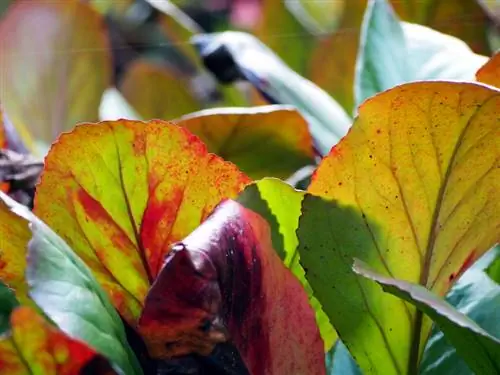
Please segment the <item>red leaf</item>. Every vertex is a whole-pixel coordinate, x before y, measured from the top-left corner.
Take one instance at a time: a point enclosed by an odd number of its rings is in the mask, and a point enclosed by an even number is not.
[[[269,227],[263,218],[233,201],[227,200],[219,206],[205,222],[180,243],[173,246],[158,277],[146,298],[145,307],[139,322],[139,330],[147,340],[150,353],[156,357],[165,358],[195,352],[207,355],[218,342],[231,340],[239,351],[250,372],[254,374],[325,374],[323,346],[307,296],[299,282],[284,265],[272,247]]]

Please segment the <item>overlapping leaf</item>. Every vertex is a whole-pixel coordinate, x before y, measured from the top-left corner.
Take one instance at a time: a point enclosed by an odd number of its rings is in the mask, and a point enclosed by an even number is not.
[[[78,122],[97,120],[99,103],[103,92],[109,84],[111,73],[111,64],[106,33],[102,17],[83,1],[20,1],[12,5],[0,23],[0,71],[3,78],[0,99],[12,122],[16,127],[25,144],[34,151],[34,140],[41,140],[49,143],[55,139],[60,132],[70,129]]]
[[[8,287],[14,290],[17,298],[21,303],[25,304],[29,303],[27,285],[24,278],[26,267],[26,262],[27,246],[31,236],[27,221],[12,211],[14,202],[0,192],[0,281],[4,282]]]
[[[369,97],[400,84],[413,81],[442,79],[468,81],[472,80],[478,68],[486,62],[488,58],[473,53],[465,43],[458,39],[419,25],[400,22],[389,4],[389,0],[370,0],[363,21],[359,52],[356,64],[355,93],[356,107]]]
[[[188,115],[175,121],[177,125],[185,127],[191,132],[199,137],[207,146],[209,151],[214,153],[223,158],[234,163],[245,173],[255,179],[271,176],[286,178],[305,165],[312,164],[314,155],[311,136],[308,129],[308,125],[304,118],[294,108],[285,106],[265,106],[248,109],[238,108],[226,108],[203,111]]]
[[[193,351],[203,354],[209,353],[216,343],[230,339],[239,351],[251,374],[325,374],[323,344],[315,322],[314,313],[309,305],[306,294],[298,281],[282,263],[272,246],[269,227],[263,218],[233,201],[228,200],[221,204],[204,223],[180,243],[174,246],[146,300],[145,308],[139,322],[139,330],[148,339],[150,352],[159,357],[182,354]]]
[[[321,163],[308,190],[336,203],[329,203],[313,196],[305,196],[298,233],[301,262],[306,272],[306,277],[341,338],[367,373],[403,373],[416,365],[428,334],[429,323],[398,299],[384,295],[375,287],[353,275],[350,269],[353,257],[358,257],[382,274],[422,285],[439,295],[444,295],[456,278],[498,240],[498,222],[499,160],[498,155],[500,92],[484,86],[468,83],[429,82],[403,85],[379,95],[365,102],[350,132]]]
[[[325,345],[325,351],[330,350],[336,339],[337,335],[318,301],[314,296],[311,288],[305,277],[304,270],[300,264],[300,257],[297,249],[298,241],[296,233],[301,211],[301,203],[304,196],[304,192],[296,190],[280,180],[271,178],[265,178],[246,187],[237,199],[245,208],[250,209],[266,219],[270,227],[273,246],[285,265],[299,280],[308,294],[310,303],[316,314],[316,321]]]
[[[35,311],[27,307],[18,307],[12,312],[10,320],[11,324],[11,331],[9,336],[0,337],[0,370],[1,374],[17,375],[38,374],[49,375],[105,374],[110,375],[116,373],[105,359],[85,344],[69,337],[43,320]]]
[[[139,315],[147,292],[173,242],[180,240],[198,226],[222,199],[236,196],[249,179],[233,165],[208,152],[205,145],[185,129],[160,121],[143,122],[123,121],[79,125],[73,132],[62,135],[46,157],[45,171],[37,188],[34,212],[61,236],[92,270],[99,281],[109,294],[115,306],[126,320],[133,324]]]
[[[500,339],[493,337],[465,315],[459,312],[446,302],[420,285],[383,276],[371,270],[363,262],[355,261],[354,268],[356,273],[380,284],[385,292],[393,294],[414,305],[433,319],[451,342],[462,357],[476,374],[489,374],[500,373]]]
[[[485,65],[480,68],[476,74],[477,81],[491,85],[496,87],[500,87],[500,52],[497,52]]]
[[[178,74],[163,67],[144,61],[136,61],[129,68],[122,82],[120,89],[125,98],[140,115],[145,119],[158,119],[171,120],[175,118],[201,109],[201,105],[190,89],[187,77],[183,77]]]

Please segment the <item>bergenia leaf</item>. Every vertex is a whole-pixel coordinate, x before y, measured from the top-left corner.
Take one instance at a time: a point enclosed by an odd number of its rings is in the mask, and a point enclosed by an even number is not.
[[[84,343],[71,338],[47,322],[32,309],[28,307],[17,307],[10,316],[11,330],[9,335],[0,337],[0,369],[2,373],[12,375],[38,374],[67,375],[89,374],[106,375],[117,374],[103,357]]]
[[[16,298],[23,304],[27,304],[31,303],[28,296],[28,290],[25,278],[27,246],[31,236],[27,221],[11,210],[19,207],[24,208],[14,202],[11,198],[0,192],[0,280],[15,292]]]
[[[413,81],[442,79],[451,80],[472,80],[477,69],[486,62],[488,58],[476,54],[461,40],[420,25],[401,22],[395,14],[388,0],[370,0],[363,21],[359,53],[356,64],[355,93],[356,107],[367,98],[400,84]]]
[[[307,122],[293,107],[276,105],[250,108],[220,108],[206,110],[191,114],[174,121],[177,125],[185,127],[191,132],[199,137],[207,145],[208,150],[236,164],[241,170],[252,178],[256,179],[270,176],[286,178],[305,165],[314,164],[314,155],[312,138],[309,132]]]
[[[199,225],[222,199],[236,196],[249,179],[233,165],[208,152],[204,144],[185,129],[162,121],[122,121],[79,125],[71,133],[63,134],[51,149],[45,161],[45,170],[37,187],[34,212],[62,238],[89,267],[108,294],[121,315],[133,326],[142,309],[145,296],[158,272],[171,244],[182,239]]]
[[[19,303],[16,298],[13,290],[0,280],[0,336],[4,334],[8,330],[10,326],[10,316],[13,309],[17,307]]]
[[[356,273],[381,285],[384,291],[394,295],[412,304],[432,318],[444,333],[446,337],[454,346],[459,354],[476,374],[493,374],[500,373],[500,339],[493,337],[465,315],[460,313],[449,304],[423,286],[384,276],[370,269],[367,265],[360,261],[355,261],[353,268]]]
[[[306,294],[299,282],[284,265],[272,247],[269,227],[263,218],[233,201],[229,200],[221,204],[205,222],[181,242],[174,246],[146,300],[145,308],[139,322],[139,330],[148,340],[150,353],[158,357],[167,357],[192,352],[204,354],[210,353],[216,343],[231,340],[240,353],[251,374],[325,374],[323,344]]]
[[[428,82],[406,84],[377,95],[363,104],[350,132],[321,163],[313,177],[308,191],[331,202],[312,196],[304,197],[298,232],[300,258],[310,285],[338,333],[364,371],[377,371],[382,373],[401,372],[416,365],[430,328],[430,321],[398,299],[384,294],[374,285],[355,276],[350,267],[355,256],[382,274],[422,285],[442,297],[458,277],[478,258],[498,241],[499,211],[498,191],[499,171],[499,121],[500,91],[473,83]]]
[[[13,4],[0,21],[0,72],[2,77],[2,90],[0,100],[27,147],[35,152],[34,139],[50,143],[63,131],[70,130],[77,122],[98,120],[98,109],[102,94],[110,83],[111,77],[111,60],[104,20],[88,3],[80,1],[20,1]]]
[[[352,121],[339,104],[320,88],[292,70],[265,45],[252,35],[241,32],[223,32],[211,34],[199,34],[192,39],[204,60],[205,65],[223,82],[231,82],[242,78],[249,81],[271,104],[281,104],[294,105],[308,121],[310,126],[310,131],[320,154],[325,155],[336,142],[346,134]]]
[[[300,263],[300,258],[297,247],[298,243],[296,232],[301,212],[301,203],[305,193],[294,189],[282,181],[274,178],[265,178],[247,186],[236,200],[245,207],[257,213],[266,220],[270,228],[273,247],[284,263],[299,280],[308,294],[310,303],[316,314],[316,319],[325,347],[325,351],[329,351],[337,338],[336,333],[328,319],[319,302],[314,296],[311,288],[305,277],[304,270]]]
[[[500,52],[498,52],[490,58],[478,71],[476,74],[477,81],[497,87],[500,87]]]
[[[121,83],[120,90],[127,101],[139,114],[143,119],[156,119],[171,120],[175,118],[201,109],[201,104],[194,94],[189,82],[188,77],[180,75],[174,71],[169,71],[166,67],[162,67],[146,61],[138,60],[129,66]]]

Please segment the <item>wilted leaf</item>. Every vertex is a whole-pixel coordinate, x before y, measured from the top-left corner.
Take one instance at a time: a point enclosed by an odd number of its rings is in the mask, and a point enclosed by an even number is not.
[[[476,74],[477,81],[491,85],[496,87],[500,87],[500,52],[497,52],[485,65],[480,68]]]
[[[471,51],[465,43],[458,39],[419,25],[400,22],[390,6],[386,0],[370,0],[363,21],[360,45],[356,66],[355,91],[356,107],[369,97],[400,84],[413,81],[442,79],[468,81],[473,80],[475,72],[487,61],[486,57],[477,55]]]
[[[25,144],[34,152],[34,140],[40,140],[51,143],[60,132],[70,129],[78,122],[97,120],[99,103],[103,92],[110,83],[111,65],[108,43],[103,19],[90,6],[81,1],[18,1],[10,8],[0,23],[0,71],[3,78],[0,99],[12,122],[16,127]]]
[[[129,68],[121,84],[120,90],[125,98],[140,115],[143,119],[160,119],[169,120],[201,109],[201,105],[190,90],[188,78],[179,75],[172,71],[154,64],[139,60],[132,64]]]
[[[460,355],[476,374],[491,374],[500,373],[500,339],[493,337],[465,315],[460,313],[449,304],[422,286],[404,281],[386,277],[372,270],[362,262],[356,260],[353,268],[356,273],[381,285],[384,291],[394,295],[412,304],[432,318],[454,346]]]
[[[263,218],[233,201],[226,201],[214,211],[211,217],[180,243],[173,247],[158,278],[147,297],[145,308],[139,322],[139,331],[148,339],[150,351],[156,358],[193,352],[208,354],[216,343],[230,339],[239,351],[251,374],[325,374],[323,344],[314,320],[314,314],[308,303],[306,294],[298,281],[283,265],[272,246],[269,227]]]
[[[391,2],[403,20],[420,24],[426,25],[441,32],[454,36],[464,41],[476,52],[485,54],[489,54],[489,47],[487,33],[488,18],[484,9],[480,6],[478,1],[464,0],[444,1],[400,0],[391,0]]]
[[[207,152],[205,145],[185,129],[160,121],[142,122],[123,121],[79,125],[71,133],[63,134],[48,154],[45,163],[45,171],[37,188],[34,212],[61,236],[92,270],[111,298],[115,306],[126,320],[133,325],[141,310],[147,292],[173,242],[180,240],[198,226],[222,199],[236,196],[249,179],[234,166]]]
[[[234,163],[245,173],[255,179],[271,176],[287,178],[302,166],[314,163],[314,155],[311,136],[308,129],[308,125],[304,118],[292,107],[275,105],[250,108],[221,108],[206,110],[191,114],[174,121],[178,125],[186,128],[201,139],[207,146],[209,151],[225,159]]]
[[[207,68],[213,72],[221,82],[231,82],[241,79],[247,79],[270,103],[294,105],[309,122],[310,131],[315,141],[315,145],[321,155],[326,154],[335,143],[347,133],[351,123],[351,119],[335,100],[331,98],[328,94],[308,80],[297,74],[279,59],[271,50],[252,35],[240,32],[221,32],[223,33],[205,34],[198,35],[192,40],[197,46]]]
[[[0,192],[0,280],[15,292],[17,299],[23,304],[30,304],[29,300],[27,286],[24,276],[26,268],[26,262],[27,246],[31,236],[27,221],[22,218],[12,211],[19,206],[11,199],[4,194]]]
[[[12,330],[9,336],[4,336],[0,342],[0,368],[3,373],[11,375],[26,375],[30,374],[51,375],[103,374],[107,375],[116,374],[107,361],[99,354],[85,344],[69,337],[43,320],[35,311],[27,307],[19,307],[14,310],[10,318]]]
[[[491,262],[492,254],[487,253],[468,270],[464,274],[452,288],[445,299],[460,312],[465,314],[493,336],[500,337],[500,319],[496,318],[498,314],[498,307],[500,303],[500,286],[491,281],[483,270]],[[444,374],[467,375],[475,375],[459,355],[444,334],[436,328],[429,340],[420,365],[420,375],[440,375]]]
[[[335,332],[320,304],[314,296],[311,288],[305,277],[297,248],[298,242],[296,232],[301,211],[301,203],[305,193],[294,189],[285,183],[277,179],[266,178],[247,186],[237,199],[239,203],[257,213],[266,220],[270,228],[273,247],[284,263],[300,281],[308,295],[310,304],[316,313],[316,321],[325,345],[325,351],[330,350],[337,337]]]
[[[358,117],[350,132],[321,163],[312,180],[309,192],[337,202],[333,205],[311,195],[304,198],[298,232],[300,254],[306,277],[342,340],[365,372],[397,373],[416,365],[431,324],[397,298],[382,294],[374,285],[359,280],[349,269],[354,257],[360,258],[379,272],[391,277],[421,284],[440,296],[444,295],[457,277],[498,240],[499,212],[498,192],[499,170],[498,130],[500,98],[499,91],[471,83],[426,82],[402,85],[366,101],[360,108]]]
[[[263,0],[261,6],[261,13],[259,21],[254,34],[266,45],[274,51],[291,69],[300,74],[304,73],[308,62],[311,45],[314,41],[313,35],[306,29],[302,25],[285,6],[284,1],[268,0]]]

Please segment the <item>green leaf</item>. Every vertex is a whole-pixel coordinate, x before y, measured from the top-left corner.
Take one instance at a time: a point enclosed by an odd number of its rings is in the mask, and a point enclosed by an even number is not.
[[[14,308],[18,306],[19,304],[17,300],[13,291],[5,284],[0,280],[0,336],[9,329],[10,323],[10,315]]]
[[[455,309],[449,304],[422,286],[404,281],[386,277],[370,269],[361,261],[355,260],[353,269],[357,274],[374,281],[381,285],[384,291],[400,298],[414,305],[433,319],[456,349],[459,354],[476,374],[500,374],[500,340],[492,336],[469,318]]]
[[[127,341],[122,321],[106,295],[86,265],[73,252],[63,240],[33,214],[24,207],[10,200],[9,201],[12,211],[30,222],[30,226],[33,236],[28,245],[28,262],[26,272],[26,278],[30,288],[29,295],[50,319],[51,319],[66,333],[85,342],[109,359],[127,374],[142,374],[139,364]]]
[[[465,43],[458,39],[423,26],[404,22],[400,22],[389,3],[385,0],[370,0],[363,21],[360,44],[356,65],[355,92],[356,106],[360,105],[365,99],[402,83],[421,80],[473,80],[476,71],[487,61],[486,57],[474,54]]]
[[[272,103],[294,105],[309,122],[310,131],[316,143],[316,147],[321,154],[326,154],[335,143],[347,133],[351,123],[351,119],[339,104],[320,88],[291,69],[265,45],[252,35],[241,32],[224,32],[211,34],[201,34],[194,37],[193,41],[197,46],[208,68],[212,70],[221,80],[225,79],[229,81],[241,78],[246,79]],[[215,58],[224,60],[228,65],[224,65]]]
[[[446,300],[460,312],[466,315],[491,334],[500,338],[500,319],[498,319],[498,306],[500,306],[500,286],[496,284],[485,274],[484,269],[493,260],[494,252],[489,252],[471,267],[459,280],[447,295]],[[443,333],[437,329],[434,329],[424,353],[421,364],[421,375],[474,375],[462,358],[457,354],[455,349],[448,341]],[[482,265],[484,258],[488,258],[486,265]]]
[[[495,257],[494,261],[490,264],[486,271],[490,278],[498,284],[500,284],[500,247],[498,244],[493,250]]]
[[[300,263],[300,258],[297,249],[298,241],[296,233],[301,209],[301,203],[305,193],[297,190],[278,179],[266,178],[247,186],[238,198],[238,202],[247,208],[261,215],[270,224],[273,247],[285,264],[299,280],[308,294],[309,302],[315,311],[317,324],[325,344],[325,351],[330,350],[337,337],[336,333],[317,299],[313,295],[313,291],[305,278],[304,271]]]

